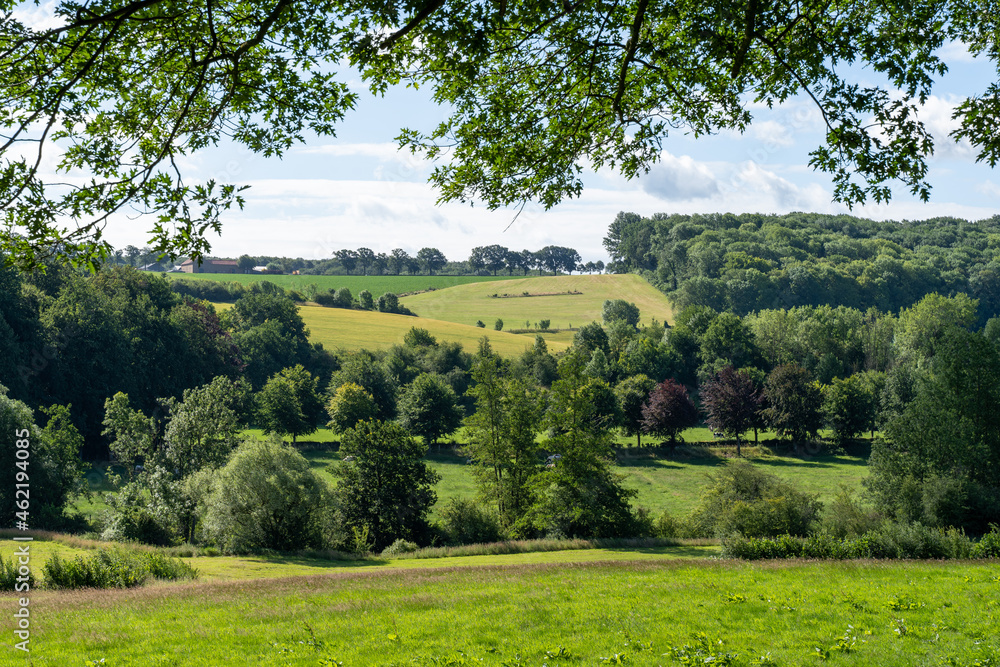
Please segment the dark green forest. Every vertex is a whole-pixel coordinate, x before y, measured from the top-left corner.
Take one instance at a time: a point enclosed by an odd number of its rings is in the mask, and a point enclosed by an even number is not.
[[[671,296],[679,307],[701,305],[742,315],[764,309],[827,305],[893,312],[912,305],[931,292],[947,296],[963,293],[979,301],[978,320],[980,324],[1000,313],[1000,216],[976,222],[947,217],[916,221],[874,221],[851,216],[798,213],[783,215],[743,214],[684,215],[659,213],[646,218],[623,211],[612,224],[603,242],[612,259],[609,271],[640,272]]]

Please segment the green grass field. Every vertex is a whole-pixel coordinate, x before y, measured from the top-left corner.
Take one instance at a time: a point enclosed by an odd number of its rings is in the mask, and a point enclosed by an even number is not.
[[[506,280],[503,276],[387,276],[346,276],[300,275],[226,274],[205,274],[169,273],[165,275],[172,279],[209,280],[219,282],[236,282],[247,284],[267,280],[284,288],[302,291],[310,284],[314,284],[321,290],[348,288],[355,297],[361,290],[368,289],[375,298],[386,292],[402,293],[433,289],[437,290],[470,283]]]
[[[299,306],[299,312],[310,332],[309,336],[310,342],[320,342],[329,350],[385,349],[395,344],[402,344],[405,335],[412,327],[425,328],[441,342],[460,342],[466,351],[476,352],[480,338],[487,335],[494,350],[504,356],[518,356],[534,344],[534,336],[515,334],[445,321],[384,313],[312,306]],[[554,341],[548,347],[552,353],[569,347],[569,342]]]
[[[696,506],[710,474],[736,453],[732,446],[701,447],[695,443],[710,441],[707,429],[694,427],[683,434],[685,440],[696,445],[668,458],[654,457],[645,449],[622,449],[613,470],[626,476],[625,486],[639,491],[634,504],[650,509],[657,516],[665,510],[676,516],[685,516]],[[793,483],[806,492],[817,495],[823,504],[829,504],[842,486],[858,490],[866,474],[867,455],[823,454],[816,456],[798,455],[773,447],[775,442],[767,436],[759,447],[744,445],[743,455],[754,463]],[[426,461],[442,478],[435,488],[439,499],[431,511],[435,519],[451,498],[474,498],[477,490],[466,458],[451,448],[430,451]],[[93,493],[90,498],[78,498],[72,505],[92,521],[107,507],[100,492],[112,490],[103,477],[105,466],[96,466],[87,476]],[[341,461],[339,453],[327,448],[306,448],[303,452],[314,470],[330,483],[335,481],[326,468]],[[301,439],[306,442],[323,444],[337,442],[337,436],[325,428]],[[465,442],[464,432],[461,428],[452,438],[457,442]],[[247,435],[264,437],[260,430],[247,430]],[[620,443],[633,443],[635,439],[619,437]]]
[[[652,557],[639,551],[634,558],[589,562],[492,563],[480,566],[394,567],[392,563],[368,567],[339,566],[311,576],[164,583],[127,591],[31,592],[32,650],[28,656],[12,649],[12,614],[4,614],[0,626],[8,639],[1,648],[5,665],[80,666],[96,660],[107,666],[330,665],[673,665],[677,664],[780,665],[833,664],[882,666],[993,665],[1000,656],[1000,642],[996,636],[1000,566],[995,563],[928,562],[746,563]],[[13,610],[12,595],[4,595],[2,605]]]
[[[405,297],[401,302],[420,316],[472,325],[479,319],[491,327],[497,318],[503,319],[506,329],[524,328],[528,322],[532,327],[541,320],[548,319],[552,328],[566,329],[601,320],[603,302],[609,299],[623,299],[635,303],[640,311],[641,323],[648,324],[652,319],[672,321],[672,308],[665,295],[638,275],[577,275],[508,280],[499,282],[466,284],[439,291]],[[521,294],[525,291],[534,294],[577,291],[583,294],[506,298],[490,298],[493,293]]]

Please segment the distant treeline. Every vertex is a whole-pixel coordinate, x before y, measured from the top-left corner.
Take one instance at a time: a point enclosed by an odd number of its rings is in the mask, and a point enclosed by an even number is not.
[[[332,258],[321,260],[264,256],[252,257],[245,255],[238,259],[241,267],[267,266],[270,271],[287,272],[297,271],[301,274],[312,275],[497,275],[501,273],[526,275],[533,270],[543,273],[601,272],[604,268],[603,260],[583,262],[579,252],[572,248],[557,246],[546,246],[536,251],[528,250],[517,251],[496,244],[473,248],[467,260],[451,261],[437,248],[422,248],[414,257],[401,248],[394,249],[389,253],[377,253],[368,248],[342,249],[334,252]]]
[[[656,214],[648,218],[622,212],[611,225],[604,244],[613,260],[608,269],[617,272],[638,271],[670,295],[678,307],[705,305],[717,311],[730,310],[740,315],[765,309],[826,305],[897,312],[933,292],[950,297],[962,293],[979,300],[979,323],[1000,314],[1000,216],[976,222],[946,216],[922,221],[878,222],[851,216],[798,213],[783,215],[741,214],[678,215]]]

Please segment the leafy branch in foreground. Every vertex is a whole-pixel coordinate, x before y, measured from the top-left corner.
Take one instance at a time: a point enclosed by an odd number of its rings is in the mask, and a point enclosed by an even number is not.
[[[926,160],[935,144],[919,115],[937,79],[948,70],[941,48],[957,41],[974,54],[996,60],[997,18],[987,0],[889,0],[880,3],[816,0],[726,3],[580,0],[546,4],[515,2],[468,4],[442,0],[328,1],[141,0],[65,0],[56,7],[57,26],[30,26],[18,18],[19,2],[0,0],[0,208],[0,249],[16,264],[31,268],[50,258],[94,265],[109,253],[102,229],[112,217],[138,213],[153,215],[151,247],[163,254],[201,256],[210,248],[205,235],[220,230],[220,214],[243,203],[239,184],[186,181],[182,158],[230,140],[264,156],[278,156],[309,134],[330,135],[357,98],[332,70],[345,61],[360,71],[376,94],[400,83],[431,86],[434,100],[453,109],[449,119],[429,131],[403,130],[400,144],[447,161],[431,175],[444,200],[481,200],[492,208],[536,200],[549,207],[582,191],[582,163],[616,169],[629,178],[645,172],[660,158],[663,139],[673,130],[700,136],[726,130],[744,131],[753,121],[752,105],[774,106],[796,96],[811,100],[822,116],[826,139],[811,154],[810,165],[832,175],[835,198],[848,204],[888,201],[896,181],[924,200],[930,196]],[[988,81],[983,92],[956,106],[954,139],[970,141],[981,160],[994,166],[1000,156],[998,83]],[[885,85],[869,85],[851,76],[869,68],[885,78]]]

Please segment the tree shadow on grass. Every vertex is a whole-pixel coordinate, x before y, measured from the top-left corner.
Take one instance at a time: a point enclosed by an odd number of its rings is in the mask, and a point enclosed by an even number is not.
[[[679,558],[706,558],[718,555],[719,547],[708,545],[703,546],[680,546],[658,547],[621,547],[605,548],[605,550],[620,553],[633,553],[668,556]]]
[[[256,555],[245,557],[249,559],[256,559],[270,565],[290,565],[322,569],[355,569],[386,566],[391,562],[387,559],[376,558],[361,560],[348,560],[313,558],[290,555]]]

